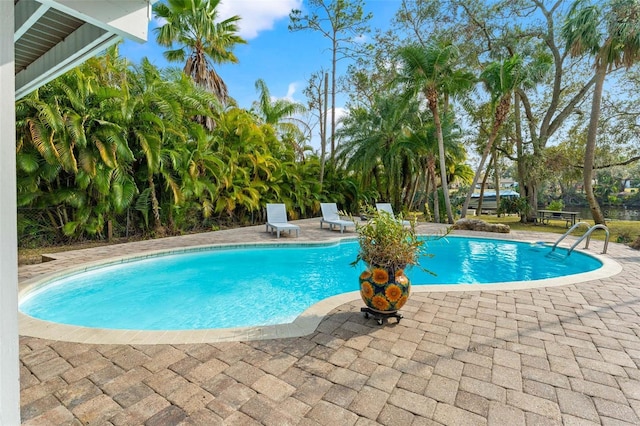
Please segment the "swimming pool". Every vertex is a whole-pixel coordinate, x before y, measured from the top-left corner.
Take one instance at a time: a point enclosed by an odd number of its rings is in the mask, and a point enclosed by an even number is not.
[[[57,323],[105,329],[170,330],[216,329],[289,323],[311,306],[334,295],[357,291],[359,274],[364,266],[354,268],[348,265],[354,259],[358,246],[355,240],[331,244],[283,245],[185,250],[181,253],[148,256],[100,266],[39,283],[21,297],[20,311],[28,316]],[[422,260],[423,265],[436,273],[435,277],[414,268],[408,272],[416,290],[423,286],[463,284],[470,285],[541,280],[596,270],[603,264],[597,258],[578,252],[558,258],[545,256],[551,249],[542,245],[510,241],[459,237],[428,241],[428,251],[435,257]]]

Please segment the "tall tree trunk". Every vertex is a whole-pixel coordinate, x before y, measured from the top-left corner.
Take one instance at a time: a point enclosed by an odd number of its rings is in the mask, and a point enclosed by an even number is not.
[[[400,179],[403,183],[399,186],[400,187],[396,186],[398,192],[397,197],[399,201],[401,206],[405,206],[409,207],[410,197],[412,190],[412,183],[413,179],[411,177],[412,174],[406,157],[403,161],[402,172]]]
[[[328,73],[325,73],[324,84],[324,101],[323,103],[321,95],[318,100],[320,104],[319,112],[320,114],[320,126],[321,148],[321,155],[320,186],[321,190],[323,184],[325,167],[326,159],[326,148],[327,138],[326,140],[327,130],[326,109],[328,102]]]
[[[496,201],[496,216],[500,217],[499,213],[500,207],[500,168],[498,154],[497,150],[494,145],[492,155],[493,159],[492,163],[494,172],[494,181]]]
[[[410,190],[406,191],[407,197],[406,199],[409,212],[410,211],[415,211],[414,206],[415,208],[415,203],[417,191],[419,186],[422,173],[416,173],[416,177],[410,181]],[[427,171],[425,169],[423,173]]]
[[[424,195],[425,193],[424,204],[425,218],[428,222],[433,220],[432,210],[429,205],[429,194],[431,178],[430,170],[427,163],[425,170],[425,176]],[[434,184],[435,186],[435,181]]]
[[[596,72],[596,80],[592,100],[592,106],[590,119],[588,127],[587,139],[586,143],[583,176],[585,193],[592,215],[593,219],[596,224],[605,224],[605,219],[593,191],[593,170],[595,155],[598,125],[603,87],[606,74],[606,65],[603,60],[598,66]]]
[[[473,178],[471,186],[466,196],[465,201],[462,208],[461,217],[465,219],[472,195],[478,182],[479,178],[481,174],[484,169],[485,163],[494,140],[497,134],[496,126],[494,126],[494,129],[491,134],[486,146],[484,150],[479,164]]]
[[[435,222],[434,218],[434,214],[431,208],[429,201],[429,192],[425,192],[426,196],[424,204],[425,221],[428,222]],[[429,190],[429,186],[427,184],[426,189]]]
[[[493,157],[491,157],[489,161],[489,163],[483,177],[483,180],[481,184],[480,195],[478,201],[478,205],[476,209],[475,215],[478,216],[482,214],[482,205],[484,196],[484,192],[486,187],[486,183],[488,179],[489,173],[489,169],[490,171],[493,161]]]
[[[522,134],[521,114],[520,107],[520,96],[517,90],[514,94],[514,115],[515,127],[517,168],[518,178],[518,191],[522,199],[527,196],[526,186],[525,182],[527,181],[526,176],[526,168],[524,162],[524,154]],[[520,223],[527,223],[527,211],[523,212],[520,212]]]
[[[433,207],[434,215],[434,222],[436,223],[440,223],[440,217],[439,200],[438,187],[436,179],[435,167],[430,170],[432,178],[433,189],[434,209]]]
[[[336,91],[336,69],[337,59],[336,55],[337,49],[337,42],[335,37],[333,41],[332,58],[332,78],[331,101],[331,159],[333,164],[335,157],[335,125],[336,127],[335,118],[335,113]]]
[[[427,166],[429,170],[429,176],[431,181],[431,185],[433,185],[433,221],[436,223],[440,223],[440,197],[438,197],[438,182],[436,179],[436,160],[433,155],[429,155],[427,162]],[[427,204],[429,204],[428,201],[429,198],[427,196]]]
[[[448,221],[449,224],[453,224],[454,220],[451,205],[448,188],[446,168],[446,160],[442,128],[441,119],[438,108],[438,100],[437,93],[433,88],[427,91],[428,103],[433,115],[438,145],[441,181],[441,185],[443,192]]]
[[[372,171],[376,185],[376,187],[378,194],[383,194],[382,184],[380,176],[377,168],[375,166]]]
[[[152,212],[154,220],[154,229],[156,232],[160,232],[162,227],[160,215],[159,209],[160,211],[159,203],[157,198],[155,189],[155,185],[152,173],[148,177],[148,181],[150,192]]]
[[[504,121],[510,105],[510,95],[504,95],[496,108],[495,118],[491,133],[488,140],[482,155],[480,163],[475,173],[471,187],[468,192],[462,209],[461,216],[462,218],[466,217],[467,210],[473,193],[478,182],[480,174],[484,167],[486,160],[496,138],[497,138],[498,132]]]

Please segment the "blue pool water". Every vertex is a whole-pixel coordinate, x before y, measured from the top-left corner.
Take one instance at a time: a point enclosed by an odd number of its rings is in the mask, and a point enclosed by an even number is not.
[[[358,290],[358,277],[365,265],[349,266],[359,249],[356,240],[328,245],[281,246],[202,250],[147,258],[104,266],[88,271],[67,276],[41,286],[24,297],[19,307],[22,312],[38,319],[79,326],[117,329],[172,330],[222,328],[289,323],[313,304],[330,296]],[[406,272],[414,285],[485,283],[539,280],[594,270],[603,266],[599,260],[579,252],[560,258],[545,256],[552,249],[533,244],[500,240],[448,237],[427,242],[427,251],[434,257],[422,259],[422,265],[437,275],[433,276],[414,267]]]

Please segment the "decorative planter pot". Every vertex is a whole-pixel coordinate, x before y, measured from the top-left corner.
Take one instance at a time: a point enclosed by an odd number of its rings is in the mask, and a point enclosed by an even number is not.
[[[370,310],[376,313],[387,314],[393,314],[405,304],[410,294],[410,282],[408,278],[404,273],[404,268],[383,268],[371,266],[359,276],[360,289],[360,293],[364,302]]]

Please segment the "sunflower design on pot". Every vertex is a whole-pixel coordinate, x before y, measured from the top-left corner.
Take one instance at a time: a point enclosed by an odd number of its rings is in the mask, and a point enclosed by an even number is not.
[[[371,274],[371,276],[373,283],[377,285],[382,286],[386,285],[389,281],[389,274],[385,269],[381,268],[373,268],[373,270]]]
[[[405,274],[405,268],[413,266],[419,266],[424,240],[417,235],[415,229],[415,220],[408,227],[401,217],[393,217],[385,212],[373,211],[367,212],[368,221],[363,224],[356,223],[356,228],[358,232],[359,251],[356,258],[352,263],[354,267],[361,261],[368,267],[359,275],[360,293],[367,308],[378,313],[392,314],[404,306],[409,297],[411,284],[409,279]]]
[[[392,270],[385,270],[381,268],[372,268],[363,272],[360,276],[360,293],[363,300],[367,306],[376,311],[385,313],[394,312],[401,308],[407,302],[410,292],[410,281],[404,273],[404,269]],[[386,278],[384,282],[381,280],[382,276]]]

